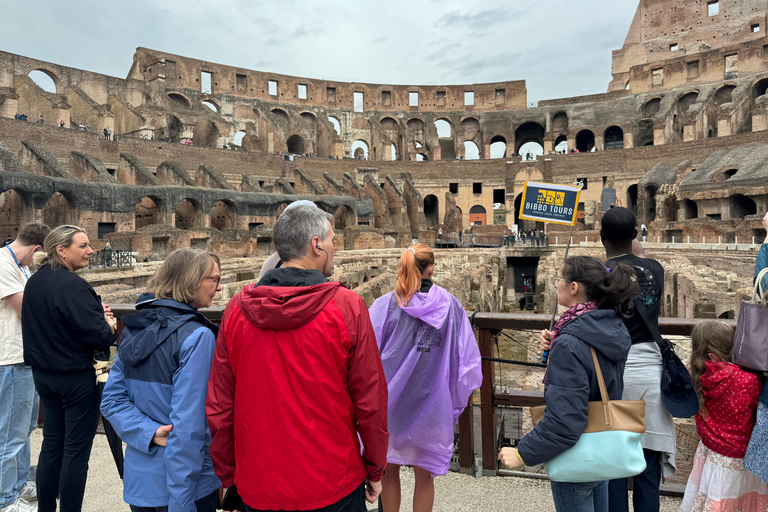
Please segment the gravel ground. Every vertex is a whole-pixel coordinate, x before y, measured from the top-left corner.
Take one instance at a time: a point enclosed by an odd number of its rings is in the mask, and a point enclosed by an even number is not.
[[[465,512],[486,511],[555,512],[548,481],[507,477],[486,477],[477,479],[466,475],[450,473],[445,477],[436,478],[436,499],[434,512]],[[84,498],[83,512],[130,512],[129,506],[122,501],[122,484],[117,473],[105,436],[97,435],[94,444],[90,462],[89,475]],[[403,489],[403,512],[410,512],[413,485],[413,472],[404,467],[401,473]],[[661,512],[679,511],[681,499],[662,497]],[[38,430],[32,434],[32,461],[36,463],[42,440],[42,432]],[[376,507],[369,506],[370,511]]]

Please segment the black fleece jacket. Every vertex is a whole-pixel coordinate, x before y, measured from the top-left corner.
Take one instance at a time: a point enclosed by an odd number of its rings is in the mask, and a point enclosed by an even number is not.
[[[45,265],[30,278],[25,288],[22,306],[22,331],[24,351],[24,362],[35,369],[54,372],[93,371],[94,352],[107,350],[117,339],[117,332],[112,332],[104,317],[103,309],[98,296],[90,284],[62,266],[53,271],[50,265]]]

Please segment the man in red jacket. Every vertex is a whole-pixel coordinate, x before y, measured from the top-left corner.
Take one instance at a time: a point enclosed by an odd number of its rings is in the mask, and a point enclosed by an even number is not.
[[[334,254],[332,216],[313,206],[300,206],[284,212],[274,226],[274,243],[284,266],[268,271],[258,283],[246,287],[231,300],[223,315],[209,382],[206,410],[213,439],[210,448],[215,469],[225,488],[235,485],[243,500],[242,512],[274,510],[303,511],[311,510],[365,512],[365,499],[373,503],[380,493],[388,443],[387,420],[387,385],[366,305],[359,295],[326,278],[332,274]]]

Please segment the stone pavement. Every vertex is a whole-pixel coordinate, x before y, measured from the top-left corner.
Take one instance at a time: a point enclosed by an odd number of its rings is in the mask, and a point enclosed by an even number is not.
[[[436,478],[436,499],[434,511],[439,512],[511,511],[520,512],[554,512],[548,481],[506,477],[487,477],[478,479],[465,475],[450,473],[445,477]],[[94,444],[90,462],[89,476],[84,499],[83,512],[130,512],[129,506],[122,501],[122,484],[117,473],[105,436],[97,435]],[[409,512],[414,480],[412,471],[405,468],[401,471],[403,486],[403,512]],[[661,512],[679,511],[681,499],[662,497]],[[36,463],[42,440],[42,432],[38,430],[32,434],[32,461]],[[368,506],[372,511],[375,506]]]

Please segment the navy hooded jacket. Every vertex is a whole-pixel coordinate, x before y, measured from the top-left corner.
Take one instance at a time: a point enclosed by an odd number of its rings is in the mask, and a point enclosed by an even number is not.
[[[587,424],[588,402],[601,400],[599,388],[590,348],[594,347],[601,367],[610,400],[620,400],[623,393],[623,375],[625,365],[631,345],[631,339],[621,317],[613,310],[596,310],[579,315],[565,324],[557,335],[550,353],[544,392],[544,401],[547,407],[544,416],[537,426],[518,443],[518,450],[525,464],[530,466],[549,461],[572,446],[576,444]]]
[[[136,303],[138,312],[123,318],[124,328],[115,362],[104,390],[100,411],[127,445],[125,457],[124,499],[127,504],[143,507],[168,506],[168,512],[196,512],[195,501],[209,495],[221,485],[215,474],[209,452],[211,438],[205,414],[207,386],[215,345],[216,327],[192,306],[167,299],[156,300],[151,294],[143,294]],[[152,439],[159,426],[173,424],[165,447],[153,444]]]

